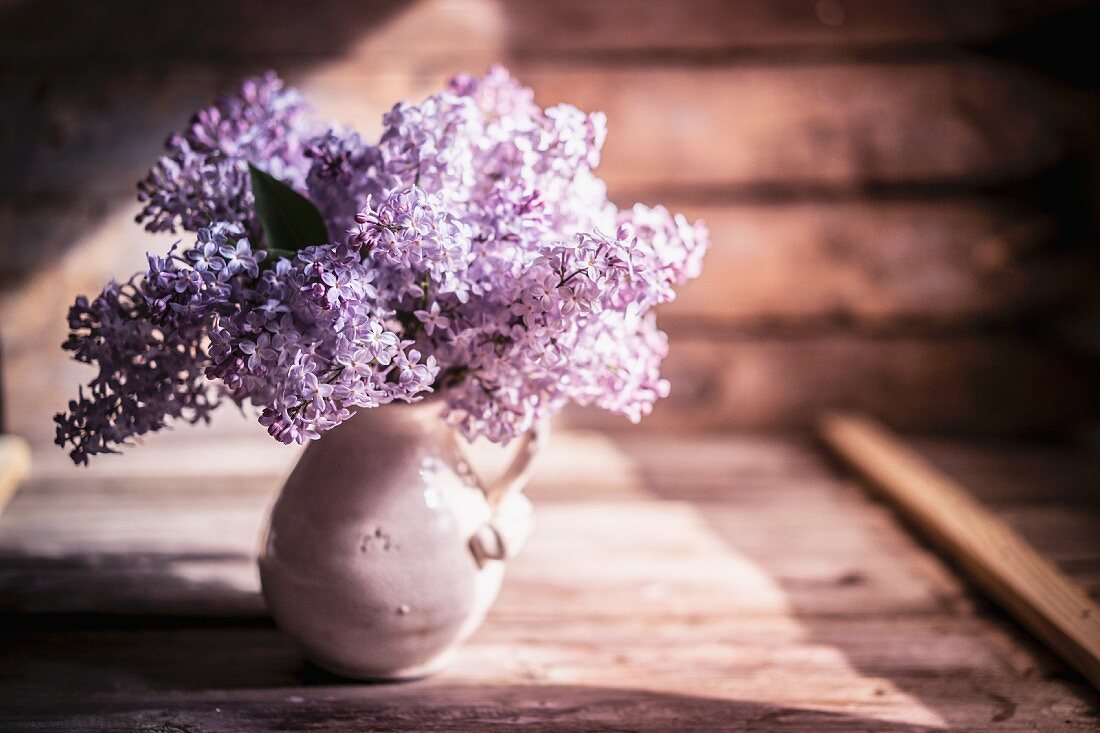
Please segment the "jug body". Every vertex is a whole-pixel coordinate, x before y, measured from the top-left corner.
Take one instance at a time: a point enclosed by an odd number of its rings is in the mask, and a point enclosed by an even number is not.
[[[439,416],[439,404],[432,402],[413,405],[390,405],[361,412],[307,447],[274,504],[262,543],[259,564],[262,587],[270,611],[277,624],[295,640],[314,663],[334,673],[360,679],[399,679],[429,675],[446,665],[456,648],[478,628],[500,590],[506,556],[516,551],[530,530],[532,508],[518,490],[496,497],[479,484],[451,430]],[[504,537],[512,545],[506,549],[495,544]]]

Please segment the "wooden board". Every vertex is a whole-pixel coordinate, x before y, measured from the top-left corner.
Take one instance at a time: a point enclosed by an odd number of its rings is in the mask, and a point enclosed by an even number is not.
[[[670,319],[671,352],[661,369],[673,390],[638,427],[621,416],[590,408],[567,408],[561,419],[564,426],[626,431],[808,428],[817,410],[836,408],[869,410],[903,429],[973,435],[1025,435],[1065,429],[1085,421],[1097,404],[1089,389],[1089,371],[1058,352],[1024,338],[961,335],[897,336],[863,335],[827,330],[818,336],[700,333],[698,325]],[[36,446],[48,447],[53,441],[51,417],[89,376],[86,367],[67,361],[54,345],[63,337],[43,338],[44,333],[33,334],[23,354],[10,353],[9,374],[23,385],[23,392],[10,395],[13,426]],[[258,429],[252,419],[240,419],[231,407],[222,414],[228,433],[254,434]],[[40,353],[49,353],[50,371],[41,369]],[[179,432],[202,432],[205,428],[181,425]]]
[[[1008,201],[995,198],[967,200],[948,197],[924,200],[701,204],[670,198],[660,202],[692,219],[702,218],[710,228],[713,246],[706,259],[703,276],[682,289],[675,302],[661,311],[665,317],[717,328],[760,331],[820,328],[839,324],[880,331],[957,329],[1013,318],[1027,309],[1061,303],[1073,294],[1066,271],[1075,268],[1072,260],[1063,263],[1041,252],[1057,234],[1056,222],[1044,214],[1019,210]],[[37,248],[12,247],[12,257],[0,266],[13,274],[32,269],[96,228],[108,204],[79,201],[23,205],[0,203],[0,234],[7,242],[35,241]],[[140,267],[140,255],[162,241],[144,235],[129,217],[119,217],[108,224],[118,246],[113,256],[119,270]],[[72,287],[86,290],[99,284],[89,275]],[[130,201],[119,199],[125,211],[134,208]]]
[[[604,58],[626,52],[693,53],[697,55],[736,52],[746,55],[780,51],[788,57],[800,49],[839,50],[880,49],[887,53],[914,45],[958,44],[990,41],[1081,3],[1033,3],[995,2],[943,3],[926,0],[847,0],[843,3],[804,2],[800,0],[684,0],[568,0],[551,3],[535,3],[516,0],[506,5],[511,38],[517,55],[594,53]]]
[[[1056,221],[1040,213],[1018,210],[1010,201],[994,198],[974,200],[945,197],[932,200],[724,203],[702,204],[673,197],[658,200],[673,211],[706,221],[714,244],[706,259],[702,277],[683,288],[662,314],[668,318],[745,331],[812,329],[839,324],[880,331],[959,329],[1012,318],[1027,309],[1061,303],[1073,294],[1066,276],[1074,261],[1062,262],[1041,252],[1057,234]],[[12,247],[12,260],[1,265],[13,274],[32,269],[100,226],[107,202],[78,201],[23,205],[0,203],[0,234],[7,242],[36,241],[37,249]],[[119,216],[105,224],[117,244],[115,274],[139,267],[145,250],[161,245],[163,240],[145,235],[128,216]],[[71,287],[86,290],[99,284],[89,275]],[[134,208],[128,198],[116,201],[127,212]],[[107,270],[110,263],[100,261],[99,270]],[[620,198],[625,207],[634,202]]]
[[[185,8],[167,8],[158,14],[155,34],[127,1],[104,2],[95,13],[84,2],[54,2],[50,13],[34,13],[15,5],[6,11],[0,30],[0,57],[9,62],[77,63],[79,59],[125,64],[146,55],[182,59],[272,57],[290,62],[331,55],[363,39],[391,32],[394,25],[419,25],[420,35],[403,39],[421,41],[389,49],[416,56],[478,47],[488,37],[502,36],[513,54],[608,54],[628,52],[695,53],[808,47],[850,49],[985,42],[998,39],[1034,22],[1085,3],[1064,0],[1039,4],[1006,0],[988,0],[958,4],[921,0],[848,0],[842,4],[788,0],[569,0],[541,3],[528,0],[421,0],[411,3],[378,1],[349,5],[338,0],[317,0],[305,17],[294,4],[274,4],[259,11],[246,3],[194,0]],[[121,29],[116,43],[98,44],[94,39]],[[49,23],[51,15],[65,17],[69,23]]]
[[[607,113],[610,128],[600,173],[616,196],[635,198],[688,190],[758,196],[912,185],[981,186],[1034,175],[1059,162],[1064,152],[1060,114],[1053,91],[1018,69],[981,60],[900,64],[850,63],[682,68],[639,64],[621,66],[515,65],[514,70],[544,106],[563,102]],[[181,126],[189,113],[217,90],[237,83],[220,67],[200,66],[162,75],[126,73],[108,80],[75,72],[51,79],[44,95],[36,95],[44,81],[36,75],[11,74],[8,81],[23,91],[14,107],[27,131],[31,122],[56,125],[58,138],[52,146],[25,146],[26,164],[0,172],[0,193],[54,195],[77,190],[83,195],[127,193],[155,155],[166,133]],[[303,75],[301,84],[323,116],[377,135],[382,115],[399,99],[419,100],[442,87],[447,77],[459,69],[442,66],[428,72],[396,69],[353,58]],[[120,127],[131,133],[120,139]]]
[[[473,638],[455,667],[436,678],[401,686],[350,684],[303,666],[295,649],[274,629],[177,629],[138,631],[30,631],[4,635],[4,649],[16,663],[2,673],[5,704],[0,716],[6,730],[139,730],[159,724],[166,729],[245,732],[315,727],[322,730],[480,730],[489,725],[523,724],[531,730],[690,730],[901,731],[954,730],[1061,731],[1088,730],[1090,705],[1057,681],[1036,679],[1025,684],[999,653],[1003,637],[984,623],[948,626],[927,622],[825,622],[811,629],[765,620],[647,624],[617,621],[602,623],[542,616],[515,621],[494,618]],[[69,689],[63,700],[51,694],[46,669],[63,676]]]
[[[966,732],[1090,731],[1092,710],[1088,702],[1070,697],[1060,683],[1037,679],[1021,690],[1017,680],[928,673],[851,681],[840,666],[810,662],[817,670],[796,664],[792,656],[810,660],[829,655],[815,645],[779,653],[783,674],[770,670],[748,646],[724,645],[727,660],[743,656],[758,663],[734,676],[722,661],[700,661],[715,644],[658,643],[643,633],[606,644],[622,666],[591,666],[589,653],[578,666],[555,639],[547,650],[524,635],[525,653],[509,653],[515,638],[474,640],[469,647],[482,653],[444,677],[402,685],[349,685],[301,667],[292,649],[274,633],[232,637],[206,632],[184,631],[165,634],[138,653],[119,646],[118,636],[96,635],[90,644],[71,634],[75,660],[55,666],[66,678],[84,681],[96,675],[77,660],[90,658],[99,675],[94,696],[43,700],[39,690],[8,687],[25,695],[6,704],[0,719],[11,732],[66,730],[78,732],[116,730],[247,733],[276,730],[365,731],[479,731],[494,727],[519,726],[535,731],[709,731],[722,730],[907,733],[944,729]],[[629,665],[640,655],[663,660],[693,657],[692,674],[672,669],[656,680]],[[220,673],[192,691],[187,671],[209,664],[212,650]],[[497,680],[486,674],[485,661],[511,661],[516,674]],[[111,681],[140,685],[148,689],[129,697],[107,687]],[[36,641],[13,649],[26,655],[60,639],[40,636]]]
[[[1067,299],[1072,290],[1063,268],[1037,254],[1056,234],[1056,223],[1046,216],[1024,212],[1002,201],[943,198],[932,200],[808,202],[680,205],[675,198],[661,202],[691,218],[702,218],[710,229],[712,244],[702,276],[682,289],[674,302],[662,311],[663,323],[674,329],[681,322],[700,328],[752,330],[809,330],[840,325],[880,331],[956,329],[996,320],[1008,320],[1028,309]]]
[[[982,308],[1016,307],[1003,299],[1041,302],[1051,297],[1039,277],[1029,278],[1031,236],[1045,237],[1025,219],[1017,231],[1014,221],[970,203],[939,209],[914,203],[893,205],[692,207],[690,213],[715,216],[717,239],[706,274],[684,292],[686,304],[661,310],[659,322],[671,333],[674,347],[664,369],[674,391],[642,427],[803,427],[818,408],[843,407],[872,410],[903,428],[1009,434],[1071,425],[1090,409],[1087,374],[1049,347],[1024,338],[985,338],[970,331]],[[133,204],[127,204],[85,235],[69,256],[0,302],[3,315],[7,380],[21,389],[8,391],[10,428],[42,446],[53,442],[52,414],[64,405],[89,372],[57,348],[66,335],[65,314],[73,296],[143,266],[145,249],[167,250],[174,237],[150,237],[132,223]],[[573,424],[623,428],[630,424],[615,416],[586,411],[570,417]],[[796,263],[805,260],[828,264],[821,278],[800,277]],[[956,273],[941,295],[934,295],[936,271]],[[900,260],[876,248],[876,231],[892,242]],[[829,242],[856,252],[851,260],[829,256]],[[967,233],[977,236],[989,235],[973,245]]]
[[[904,566],[889,558],[907,544],[881,512],[867,512],[859,530],[838,541],[833,528],[862,504],[857,492],[832,482],[807,446],[789,441],[730,442],[698,439],[693,450],[705,466],[679,465],[664,476],[641,470],[631,449],[595,434],[556,435],[529,492],[540,506],[538,541],[525,551],[497,611],[524,616],[566,595],[573,608],[591,615],[649,615],[640,593],[664,615],[677,608],[686,614],[757,614],[785,609],[793,600],[806,615],[859,615],[873,598],[883,612],[925,613],[959,600],[959,586],[919,565]],[[0,613],[31,612],[220,617],[250,617],[263,613],[252,558],[266,507],[295,453],[257,434],[251,441],[237,439],[223,446],[199,434],[133,450],[125,465],[101,462],[92,473],[60,465],[60,454],[52,456],[21,495],[0,538]],[[713,554],[725,541],[793,586],[784,598],[762,572],[727,552]],[[714,595],[700,576],[700,562],[716,583],[731,573],[744,579],[737,596]],[[716,504],[714,494],[723,492],[735,480],[739,493]],[[776,533],[797,533],[780,549],[773,544]],[[247,450],[258,459],[238,466],[234,457]],[[585,564],[582,559],[595,551],[604,558],[600,564]],[[783,508],[794,503],[808,510],[792,517]],[[668,450],[657,465],[676,465]],[[119,471],[125,471],[126,491],[118,490]],[[592,465],[602,466],[601,477],[590,477]],[[691,482],[681,481],[680,471],[697,477]],[[655,492],[666,501],[656,504],[649,500]]]
[[[398,98],[418,99],[439,88],[447,76],[504,60],[547,104],[563,100],[610,113],[611,130],[604,169],[616,202],[662,202],[711,219],[717,241],[704,275],[661,315],[676,344],[668,367],[676,395],[648,424],[680,427],[804,427],[812,410],[826,405],[872,409],[906,427],[1008,434],[1073,428],[1095,399],[1074,368],[1044,345],[1016,338],[979,343],[985,331],[1009,332],[1023,320],[1043,335],[1045,314],[1059,312],[1095,279],[1081,255],[1056,246],[1064,227],[1048,199],[1033,193],[1059,189],[1083,130],[1077,98],[1024,66],[961,50],[957,45],[1008,39],[1031,23],[1089,3],[992,0],[962,5],[927,0],[766,2],[608,0],[531,3],[521,0],[423,0],[419,2],[318,3],[305,18],[296,6],[204,1],[158,13],[156,23],[126,0],[89,9],[70,0],[53,0],[46,6],[15,4],[0,11],[0,101],[13,134],[1,142],[7,163],[0,171],[0,285],[29,277],[0,304],[11,367],[13,427],[41,445],[53,440],[50,419],[84,375],[58,352],[68,300],[142,266],[144,250],[164,248],[174,239],[148,237],[133,224],[133,185],[160,151],[165,135],[242,76],[274,66],[313,97],[321,111],[375,133],[381,115]],[[578,424],[624,427],[622,420],[584,417]],[[933,399],[943,383],[952,401]]]
[[[0,729],[16,731],[80,731],[443,730],[465,731],[520,724],[531,730],[624,730],[971,731],[1089,730],[1097,703],[1003,622],[980,614],[959,582],[853,485],[839,478],[805,440],[745,436],[655,440],[565,432],[555,436],[530,490],[538,508],[538,528],[530,545],[510,568],[504,591],[490,617],[448,672],[428,680],[395,686],[359,685],[333,678],[304,664],[294,646],[264,619],[252,571],[252,545],[265,505],[287,461],[268,443],[201,441],[181,434],[155,442],[129,464],[105,464],[83,473],[46,459],[0,523]]]
[[[1020,446],[986,441],[977,444],[939,439],[925,439],[913,442],[917,450],[938,469],[967,487],[991,512],[1010,526],[1084,589],[1095,602],[1100,599],[1100,456],[1063,445]]]
[[[674,334],[670,353],[661,370],[673,385],[671,395],[656,405],[653,413],[641,425],[641,430],[809,427],[817,410],[840,408],[868,410],[904,430],[986,435],[1016,435],[1075,424],[1093,413],[1096,399],[1090,395],[1088,369],[1026,339],[945,335],[939,338],[854,336],[842,333],[789,338],[736,336],[720,341],[703,334]],[[568,425],[620,430],[628,424],[621,418],[598,410],[568,410]]]
[[[1022,76],[981,62],[898,65],[824,64],[811,66],[699,68],[688,71],[673,68],[573,69],[534,72],[526,76],[542,103],[569,102],[581,108],[605,110],[611,126],[600,171],[613,192],[640,195],[686,187],[713,188],[751,193],[789,189],[856,189],[877,184],[916,183],[984,184],[1031,175],[1057,161],[1062,154],[1043,89]]]
[[[534,90],[541,105],[564,103],[607,113],[610,131],[599,171],[614,195],[629,199],[662,196],[678,191],[755,197],[858,190],[868,187],[989,185],[1035,174],[1058,162],[1063,154],[1060,118],[1051,91],[1020,70],[983,60],[902,64],[843,63],[765,66],[744,65],[682,68],[638,63],[612,67],[533,64],[513,64],[514,72]],[[445,75],[404,78],[352,60],[311,75],[305,86],[321,110],[342,121],[372,132],[395,98],[417,99],[439,87]]]
[[[922,534],[959,564],[976,584],[1100,690],[1100,607],[1090,601],[1084,590],[1063,574],[1054,563],[973,498],[965,487],[946,477],[875,421],[859,415],[829,414],[822,418],[820,429],[823,440],[840,458],[862,475],[879,494],[921,530]],[[1099,520],[1092,525],[1093,532],[1100,528]]]

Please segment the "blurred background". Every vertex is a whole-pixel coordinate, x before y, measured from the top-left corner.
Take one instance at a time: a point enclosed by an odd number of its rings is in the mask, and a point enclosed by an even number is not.
[[[902,430],[964,436],[1097,439],[1100,296],[1096,287],[1100,151],[1094,132],[1100,110],[1094,50],[1100,3],[1074,1],[804,0],[462,0],[266,2],[229,0],[152,3],[130,0],[0,1],[0,299],[8,430],[26,436],[53,461],[51,417],[88,376],[60,350],[66,309],[74,296],[142,267],[145,249],[165,249],[173,237],[153,237],[135,225],[135,183],[155,160],[168,133],[184,126],[191,112],[246,76],[272,67],[307,94],[323,114],[375,135],[383,112],[399,99],[421,100],[453,74],[502,62],[534,90],[543,106],[565,101],[608,114],[610,132],[601,171],[617,204],[660,203],[709,222],[714,244],[702,276],[661,314],[673,348],[665,367],[674,392],[638,430],[803,429],[826,407],[859,408]],[[635,430],[616,417],[579,411],[565,417],[571,424]],[[262,432],[230,413],[213,431]]]

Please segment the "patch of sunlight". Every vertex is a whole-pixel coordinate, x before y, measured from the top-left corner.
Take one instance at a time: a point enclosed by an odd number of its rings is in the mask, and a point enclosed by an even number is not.
[[[381,132],[381,117],[399,100],[418,102],[441,89],[449,78],[458,73],[482,73],[490,64],[508,61],[507,27],[503,9],[497,0],[458,3],[445,0],[424,0],[404,6],[402,10],[372,29],[341,58],[309,71],[303,78],[293,80],[323,115],[352,127],[368,138]]]

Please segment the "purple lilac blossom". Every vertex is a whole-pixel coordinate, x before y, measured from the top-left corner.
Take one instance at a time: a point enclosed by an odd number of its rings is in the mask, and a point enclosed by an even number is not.
[[[356,214],[365,208],[371,198],[378,198],[396,185],[396,180],[382,169],[382,156],[377,146],[364,144],[357,133],[332,129],[311,140],[304,153],[311,161],[306,180],[308,196],[317,206],[331,233],[347,232],[353,227]]]
[[[193,232],[217,222],[239,224],[254,242],[262,243],[262,231],[256,216],[248,168],[249,162],[297,189],[304,191],[310,162],[306,155],[306,144],[317,132],[301,93],[285,87],[281,79],[271,71],[264,75],[246,80],[236,93],[223,95],[214,105],[196,112],[186,130],[170,136],[166,144],[168,153],[159,159],[145,179],[138,183],[138,198],[144,205],[136,220],[151,232],[184,230]]]
[[[111,284],[93,304],[78,298],[67,347],[82,361],[99,365],[100,373],[58,419],[58,443],[71,445],[77,462],[173,420],[204,420],[222,398],[253,409],[272,437],[287,443],[315,439],[359,410],[442,392],[445,418],[466,436],[505,442],[572,402],[600,407],[639,421],[670,388],[658,369],[669,348],[651,309],[674,298],[676,287],[699,274],[709,239],[705,227],[659,206],[617,210],[595,172],[606,133],[605,117],[561,105],[543,111],[530,93],[498,66],[481,78],[463,76],[418,106],[400,102],[383,119],[384,131],[375,145],[339,128],[310,134],[301,97],[272,75],[248,82],[241,92],[198,114],[191,130],[170,140],[172,151],[141,186],[149,229],[181,227],[198,231],[192,248],[149,259],[149,268],[124,286]],[[337,241],[279,257],[254,246],[258,225],[247,181],[247,161],[277,174],[312,199]]]

